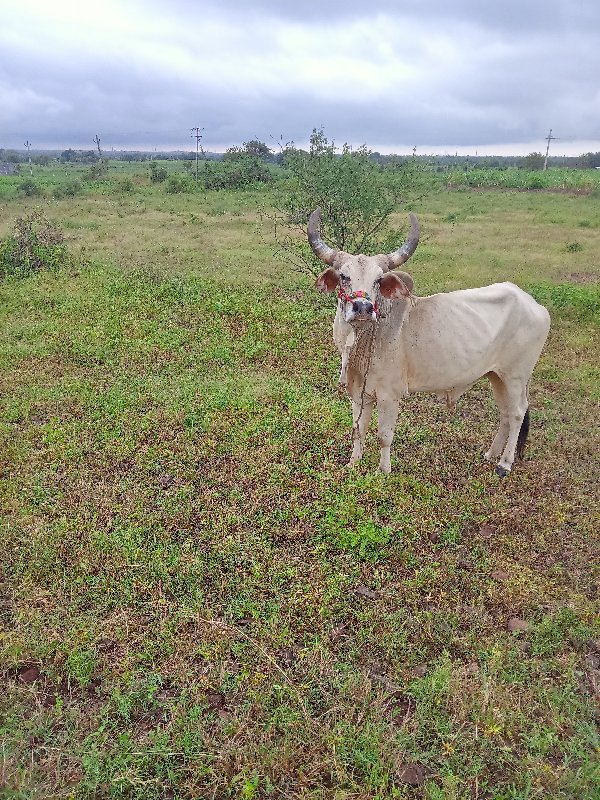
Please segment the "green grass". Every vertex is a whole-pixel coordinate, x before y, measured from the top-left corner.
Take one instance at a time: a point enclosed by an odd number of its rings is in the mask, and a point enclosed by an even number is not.
[[[348,403],[334,391],[339,362],[331,341],[332,302],[314,292],[310,280],[274,258],[258,227],[257,203],[268,201],[268,191],[171,195],[142,176],[132,193],[92,193],[45,203],[45,214],[63,226],[75,261],[69,267],[0,283],[0,450],[2,525],[1,794],[6,798],[422,798],[426,800],[592,800],[599,795],[593,696],[600,670],[597,594],[598,489],[600,482],[598,411],[598,227],[577,222],[597,218],[593,198],[553,194],[440,192],[421,201],[423,240],[411,265],[420,292],[512,279],[531,290],[551,310],[553,330],[531,385],[532,427],[528,456],[503,483],[481,459],[497,423],[489,389],[482,382],[462,400],[454,417],[427,395],[407,399],[396,435],[392,476],[379,475],[374,434],[362,466],[350,472],[343,467],[350,454]],[[0,234],[41,199],[5,199]],[[512,616],[529,624],[524,631],[506,630]],[[576,240],[583,249],[566,253],[564,244]]]
[[[495,189],[504,189],[597,192],[600,187],[600,178],[595,170],[591,169],[584,170],[554,167],[544,171],[533,171],[516,168],[509,168],[505,170],[490,168],[475,168],[468,170],[454,170],[447,174],[448,185],[453,188],[460,187]]]

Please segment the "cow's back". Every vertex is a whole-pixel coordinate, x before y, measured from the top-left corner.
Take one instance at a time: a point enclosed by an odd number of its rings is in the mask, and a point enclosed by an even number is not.
[[[441,392],[457,387],[464,390],[488,372],[530,374],[540,354],[549,330],[549,316],[547,310],[514,284],[506,282],[475,289],[469,289],[417,298],[414,307],[408,309],[401,331],[401,350],[407,377],[409,392],[426,391]]]

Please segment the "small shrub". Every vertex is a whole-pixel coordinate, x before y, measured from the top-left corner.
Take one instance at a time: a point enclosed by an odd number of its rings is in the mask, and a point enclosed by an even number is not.
[[[18,187],[19,192],[29,197],[36,197],[42,194],[40,187],[36,184],[34,180],[30,178],[27,178],[20,183]]]
[[[526,181],[526,189],[539,189],[546,188],[546,184],[547,182],[542,174],[530,173]]]
[[[56,186],[53,191],[53,195],[54,199],[61,199],[75,196],[79,194],[83,191],[83,184],[78,180],[72,180]]]
[[[102,159],[93,165],[84,175],[84,179],[90,181],[95,181],[104,179],[108,175],[109,167],[109,163],[108,159]]]
[[[236,158],[213,163],[206,163],[200,179],[205,189],[211,190],[228,189],[242,189],[258,183],[271,183],[273,179],[272,173],[259,157],[248,154],[243,154]]]
[[[168,176],[168,170],[164,167],[160,167],[156,162],[152,161],[149,165],[150,174],[150,178],[152,182],[156,183],[160,183],[165,181]]]
[[[182,193],[190,191],[191,186],[186,177],[182,175],[173,175],[168,178],[166,189],[167,192],[172,194],[177,193]]]
[[[566,244],[565,251],[571,253],[578,252],[583,250],[583,246],[578,241],[574,241]]]
[[[0,240],[0,277],[12,276],[23,277],[44,269],[58,269],[68,258],[63,235],[61,230],[47,219],[42,212],[38,210],[24,218],[16,218],[13,234]]]
[[[127,177],[119,181],[118,182],[116,187],[119,192],[128,193],[132,193],[135,189],[135,185],[131,179]]]

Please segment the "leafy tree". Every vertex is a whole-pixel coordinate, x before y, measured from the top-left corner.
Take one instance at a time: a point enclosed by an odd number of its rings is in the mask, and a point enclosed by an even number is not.
[[[255,139],[244,143],[244,150],[249,154],[258,157],[261,161],[266,162],[273,160],[273,151],[263,142]]]
[[[8,163],[13,163],[18,164],[22,162],[21,155],[17,151],[8,149],[2,151],[1,160],[2,160]]]
[[[99,160],[98,154],[93,150],[86,151],[80,150],[74,150],[70,148],[61,153],[59,160],[64,163],[94,163]]]
[[[579,156],[576,161],[576,166],[583,169],[596,168],[600,168],[600,152],[589,152]]]
[[[223,156],[223,161],[237,161],[242,160],[249,156],[253,157],[263,162],[273,161],[274,159],[272,151],[266,144],[255,139],[244,143],[242,147],[234,146],[227,149]]]
[[[323,266],[315,260],[305,244],[306,223],[311,212],[319,206],[322,211],[322,236],[333,247],[355,253],[389,252],[401,245],[404,239],[403,233],[390,230],[388,223],[389,215],[401,205],[408,210],[425,189],[425,171],[422,163],[416,159],[390,159],[384,168],[374,160],[365,145],[355,150],[345,143],[339,152],[334,142],[330,142],[322,129],[313,129],[308,152],[288,146],[282,160],[287,175],[280,192],[279,213],[274,216],[265,211],[264,215],[274,223],[278,243],[301,269],[307,269],[314,274]]]
[[[238,161],[243,159],[246,155],[243,148],[237,146],[233,146],[228,148],[223,155],[223,161]]]
[[[523,168],[530,170],[542,170],[544,165],[545,160],[543,155],[539,152],[532,152],[523,158]]]

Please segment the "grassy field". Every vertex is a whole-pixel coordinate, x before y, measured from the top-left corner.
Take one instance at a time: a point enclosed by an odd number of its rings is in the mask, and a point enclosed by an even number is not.
[[[375,435],[360,467],[348,472],[351,421],[348,401],[335,392],[339,363],[331,340],[332,300],[314,292],[311,279],[278,259],[256,209],[271,202],[269,190],[170,194],[136,164],[73,195],[53,200],[51,187],[64,178],[38,169],[47,198],[19,196],[15,178],[0,178],[0,237],[9,234],[15,218],[39,208],[64,229],[73,262],[62,269],[0,282],[0,457],[2,514],[0,760],[0,798],[42,798],[293,798],[467,800],[593,800],[600,795],[595,707],[600,685],[597,579],[600,484],[600,216],[597,197],[553,192],[438,190],[419,202],[423,239],[410,265],[418,294],[513,279],[549,307],[554,325],[531,386],[532,426],[527,458],[502,482],[481,458],[496,429],[496,411],[484,381],[461,400],[454,417],[428,395],[408,399],[397,429],[391,477],[378,474]],[[405,225],[405,210],[392,221]]]

